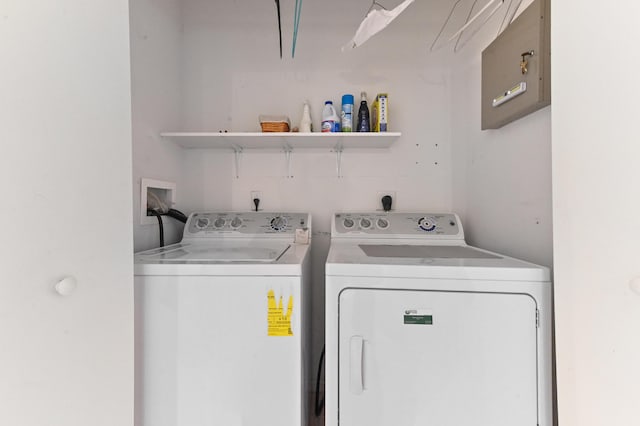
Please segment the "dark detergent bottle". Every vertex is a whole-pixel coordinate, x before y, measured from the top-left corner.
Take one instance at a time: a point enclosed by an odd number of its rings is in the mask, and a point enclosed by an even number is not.
[[[370,116],[369,109],[367,103],[366,96],[366,92],[361,92],[361,101],[358,113],[357,128],[357,132],[370,132]]]

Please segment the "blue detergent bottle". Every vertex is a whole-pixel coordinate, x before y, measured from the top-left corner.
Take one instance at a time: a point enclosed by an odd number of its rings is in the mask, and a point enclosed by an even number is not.
[[[350,94],[346,94],[342,96],[341,124],[341,132],[352,132],[353,126],[353,114],[354,100],[354,96]]]

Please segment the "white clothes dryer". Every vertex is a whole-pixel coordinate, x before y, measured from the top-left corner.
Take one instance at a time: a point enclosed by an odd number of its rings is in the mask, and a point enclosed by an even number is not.
[[[331,245],[326,265],[326,426],[394,425],[413,426],[435,425],[442,426],[552,426],[552,310],[550,273],[547,268],[466,245],[461,221],[455,214],[379,213],[338,213],[333,216]]]
[[[310,279],[309,241],[311,218],[309,214],[252,212],[248,213],[194,213],[189,216],[181,243],[135,254],[136,352],[136,424],[144,426],[189,426],[232,425],[255,426],[299,426],[307,423],[307,373]]]

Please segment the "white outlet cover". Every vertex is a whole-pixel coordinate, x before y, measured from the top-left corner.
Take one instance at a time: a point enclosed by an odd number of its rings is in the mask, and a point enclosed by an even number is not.
[[[250,209],[251,211],[255,211],[255,205],[253,201],[256,198],[260,199],[260,203],[258,207],[258,210],[264,210],[260,207],[263,205],[264,201],[262,193],[262,191],[250,191]]]
[[[386,190],[388,191],[377,191],[376,195],[376,199],[375,210],[382,211],[383,211],[382,201],[381,200],[384,196],[388,195],[392,197],[392,202],[391,211],[396,211],[397,201],[396,191],[390,190]]]

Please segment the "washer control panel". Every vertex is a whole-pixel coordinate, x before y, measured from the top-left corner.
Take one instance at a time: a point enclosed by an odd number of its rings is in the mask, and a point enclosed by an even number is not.
[[[258,212],[199,212],[190,215],[185,226],[184,237],[200,237],[222,235],[258,236],[293,235],[297,229],[310,227],[310,216],[305,213],[280,213]]]
[[[432,236],[440,238],[446,238],[465,239],[457,215],[450,213],[408,213],[386,212],[374,212],[372,213],[336,213],[333,218],[332,229],[332,236],[337,237],[359,236],[384,238],[395,236],[406,236],[412,238],[428,238]]]

